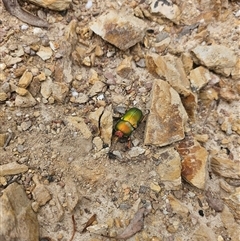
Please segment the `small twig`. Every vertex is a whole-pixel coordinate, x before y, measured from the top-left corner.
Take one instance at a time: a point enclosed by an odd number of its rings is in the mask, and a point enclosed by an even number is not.
[[[93,214],[90,219],[89,219],[85,225],[85,226],[82,231],[82,233],[86,232],[87,228],[91,225],[92,225],[93,222],[96,221],[96,214]]]
[[[10,132],[9,133],[7,140],[6,140],[4,145],[3,148],[6,152],[6,148],[10,142],[12,138],[13,134],[14,133]]]
[[[75,219],[73,214],[72,216],[73,228],[73,232],[71,237],[69,241],[72,241],[75,235],[76,231],[76,224]]]

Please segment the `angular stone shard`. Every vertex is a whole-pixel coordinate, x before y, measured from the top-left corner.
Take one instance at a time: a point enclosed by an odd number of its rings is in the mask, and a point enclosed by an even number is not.
[[[0,176],[13,175],[26,172],[28,170],[28,166],[27,166],[23,164],[18,164],[17,162],[14,162],[6,164],[0,166]]]
[[[203,87],[211,80],[211,76],[209,70],[201,66],[198,67],[190,71],[189,77],[190,79],[191,85],[193,89],[193,90],[197,91],[201,89]]]
[[[101,137],[104,143],[107,144],[109,145],[107,146],[111,146],[111,142],[113,126],[112,109],[112,105],[110,105],[106,107],[100,119],[100,127]]]
[[[102,15],[95,21],[90,25],[91,30],[102,37],[105,40],[122,50],[126,50],[142,40],[145,34],[147,26],[145,22],[139,19],[124,12],[117,12],[113,10],[109,10],[106,14]]]
[[[168,190],[179,190],[181,187],[181,160],[180,156],[177,151],[172,148],[168,148],[168,149],[163,151],[159,156],[159,161],[161,161],[157,168],[157,172],[160,178],[161,182],[165,185],[165,189]]]
[[[31,241],[35,241],[39,240],[39,226],[37,216],[32,209],[30,200],[28,199],[24,190],[21,186],[16,183],[11,183],[6,189],[2,191],[2,195],[0,198],[0,221],[1,219],[0,226],[0,240],[15,240],[22,241],[26,240]]]
[[[182,169],[181,173],[183,178],[188,182],[194,186],[200,189],[204,189],[205,187],[207,172],[207,165],[208,153],[205,148],[204,148],[191,136],[187,136],[186,138],[178,143],[177,142],[176,148],[179,153],[182,157],[183,158],[182,163]]]
[[[145,132],[144,143],[147,145],[152,145],[165,146],[175,142],[181,140],[185,137],[184,130],[185,132],[185,127],[188,117],[186,112],[183,106],[180,98],[178,94],[167,82],[160,79],[156,79],[153,85],[150,108],[150,112],[148,116]]]
[[[192,50],[194,61],[197,64],[201,64],[212,70],[225,76],[229,76],[231,72],[235,66],[237,62],[237,57],[233,51],[227,47],[222,45],[213,45],[209,46],[198,46]]]
[[[180,10],[177,5],[173,4],[174,3],[170,0],[153,0],[151,6],[151,12],[153,13],[157,13],[168,19],[177,24],[179,23],[181,13]]]
[[[240,174],[239,161],[234,161],[229,159],[216,156],[213,156],[211,159],[211,167],[213,172],[223,177],[230,178],[240,179]]]

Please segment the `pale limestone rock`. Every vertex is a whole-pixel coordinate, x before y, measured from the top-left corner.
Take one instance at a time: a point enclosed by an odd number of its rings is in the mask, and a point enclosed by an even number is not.
[[[185,110],[183,106],[180,98],[177,92],[165,81],[158,79],[155,80],[153,85],[151,97],[150,112],[147,120],[145,132],[144,142],[146,145],[150,145],[165,146],[180,140],[184,138],[185,136],[184,132],[186,123],[188,118]]]
[[[56,82],[52,84],[52,97],[57,101],[63,103],[69,91],[69,89],[67,85],[64,83]]]
[[[208,69],[205,68],[201,66],[198,67],[190,71],[189,77],[193,91],[198,91],[208,83],[211,79],[211,75]]]
[[[93,140],[93,143],[95,147],[96,152],[97,151],[100,151],[103,147],[103,142],[101,138],[97,136],[97,138],[96,136]]]
[[[90,69],[90,72],[89,83],[93,85],[95,82],[99,81],[99,78],[98,74],[94,69]]]
[[[49,76],[46,80],[41,83],[41,88],[40,92],[45,99],[48,99],[52,93],[52,83],[53,83],[51,78]]]
[[[211,45],[207,46],[198,46],[192,50],[193,55],[194,59],[194,63],[201,64],[212,70],[225,76],[229,76],[230,74],[237,62],[237,57],[231,49],[222,45]]]
[[[96,81],[92,87],[89,91],[88,95],[91,97],[95,96],[96,94],[102,92],[105,86],[105,85],[106,84],[101,81]]]
[[[88,139],[92,137],[91,131],[90,130],[87,124],[85,123],[83,118],[75,116],[69,116],[67,119],[70,125],[71,125],[78,129],[82,134],[85,139]]]
[[[5,66],[10,67],[13,65],[18,63],[22,61],[22,58],[18,57],[13,57],[9,55],[7,55],[3,58],[3,62],[7,65]]]
[[[123,78],[127,78],[127,76],[131,73],[132,69],[132,56],[128,56],[130,57],[126,57],[118,66],[116,70],[117,74]]]
[[[232,240],[239,240],[239,232],[237,232],[239,229],[239,225],[236,221],[234,217],[234,214],[229,210],[228,206],[225,205],[223,210],[221,214],[220,213],[221,220],[223,223],[223,224]]]
[[[11,163],[0,165],[0,176],[15,175],[15,174],[24,173],[28,170],[28,166],[27,166],[23,164],[19,164],[16,162],[11,162]]]
[[[99,129],[99,121],[102,114],[104,110],[104,107],[100,106],[102,107],[99,107],[96,111],[92,112],[90,112],[89,117],[90,120],[93,126],[97,131],[98,134],[100,130]]]
[[[143,148],[136,146],[137,147],[133,147],[128,151],[128,155],[132,158],[136,157],[144,153],[146,150]]]
[[[223,177],[231,178],[240,179],[240,174],[239,161],[235,161],[225,158],[217,156],[213,156],[210,162],[212,171],[217,174]]]
[[[8,97],[6,93],[4,92],[0,92],[0,102],[2,102],[6,100],[7,100]]]
[[[4,241],[10,241],[14,240],[23,241],[27,240],[30,241],[39,241],[39,227],[38,223],[37,216],[34,212],[31,207],[31,203],[22,187],[16,183],[12,183],[7,188],[2,191],[2,195],[0,198],[0,221],[1,219],[0,226],[0,239]]]
[[[212,241],[217,241],[217,239],[213,229],[207,226],[205,225],[207,224],[202,224],[194,231],[193,235],[192,240],[196,240],[207,241],[211,240]]]
[[[16,93],[21,96],[26,96],[28,92],[28,90],[24,88],[18,87],[17,86]]]
[[[184,69],[187,75],[188,73],[189,75],[191,68],[192,70],[193,65],[193,61],[191,55],[188,53],[183,53],[181,56],[181,60],[183,64]]]
[[[45,61],[46,60],[50,59],[53,53],[51,48],[49,47],[47,47],[41,46],[39,50],[36,54],[43,60]]]
[[[167,80],[174,89],[180,94],[184,96],[188,96],[191,93],[190,88],[190,83],[185,72],[183,64],[181,60],[181,59],[169,54],[163,56],[153,53],[149,54],[147,54],[145,58],[148,71],[155,76],[158,77],[162,78]]]
[[[207,174],[207,167],[208,153],[205,148],[204,148],[191,136],[187,136],[186,138],[178,143],[177,142],[176,148],[182,158],[182,169],[181,173],[183,178],[188,182],[194,186],[200,189],[204,190],[206,182]]]
[[[159,176],[161,181],[164,185],[166,190],[179,190],[181,187],[181,160],[180,156],[177,151],[173,148],[169,148],[161,152],[158,158],[161,161],[157,168],[157,172]]]
[[[100,122],[100,135],[104,143],[104,144],[108,144],[108,146],[111,146],[111,142],[113,126],[112,108],[112,105],[110,105],[106,107],[101,117]]]
[[[26,70],[21,77],[18,84],[18,87],[24,88],[26,89],[30,84],[32,80],[33,76],[33,75],[30,71]]]
[[[179,24],[179,22],[181,14],[180,10],[176,4],[172,4],[174,3],[170,0],[158,1],[160,0],[153,0],[151,4],[151,12],[154,13],[160,14],[162,16],[168,19],[177,24]]]
[[[169,203],[173,213],[180,215],[183,218],[187,218],[187,217],[189,213],[189,211],[187,207],[172,195],[169,195],[168,197]]]
[[[28,93],[24,96],[17,95],[15,101],[15,105],[19,107],[30,107],[35,106],[37,102],[30,93],[31,92],[26,92]]]
[[[35,174],[33,177],[33,180],[36,186],[35,187],[32,191],[33,198],[37,203],[40,206],[42,206],[46,204],[52,198],[50,193],[49,191],[44,184],[41,184],[38,179],[38,175]]]
[[[145,34],[147,26],[145,22],[140,19],[130,15],[129,13],[121,12],[117,12],[113,10],[109,10],[106,14],[102,15],[95,20],[90,26],[91,30],[102,37],[105,40],[122,50],[126,50],[142,40]]]

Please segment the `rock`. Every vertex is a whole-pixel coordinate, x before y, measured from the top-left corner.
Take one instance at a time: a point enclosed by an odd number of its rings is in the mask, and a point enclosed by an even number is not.
[[[117,74],[123,78],[127,78],[127,76],[131,73],[132,69],[132,56],[128,57],[126,57],[118,66],[116,70]]]
[[[240,204],[240,187],[237,187],[235,192],[229,196],[225,198],[224,197],[224,201],[229,208],[232,212],[235,218],[238,220],[240,219],[240,208],[239,210]]]
[[[232,240],[239,240],[239,232],[236,231],[239,230],[239,225],[236,221],[232,212],[232,211],[230,212],[229,208],[225,205],[223,210],[221,214],[220,213],[221,220],[224,226],[227,231],[229,238],[230,236]]]
[[[213,241],[217,241],[217,239],[213,229],[207,226],[205,225],[207,224],[200,224],[198,228],[194,231],[192,236],[192,240],[198,240],[207,241],[209,240]]]
[[[93,69],[90,69],[90,73],[89,82],[90,84],[94,84],[95,82],[99,81],[99,77],[97,72]]]
[[[108,225],[106,224],[94,224],[96,225],[92,225],[88,227],[87,226],[87,230],[91,233],[99,235],[104,235],[104,236],[108,235]]]
[[[155,192],[159,193],[161,191],[161,187],[157,184],[159,183],[153,182],[150,184],[150,189]]]
[[[0,92],[0,102],[2,102],[6,100],[7,100],[8,96],[5,92]]]
[[[50,193],[49,191],[44,184],[41,184],[38,179],[38,176],[35,174],[32,178],[36,186],[35,187],[32,191],[33,198],[37,203],[39,206],[43,206],[44,205],[52,198]]]
[[[51,58],[53,53],[51,48],[49,47],[47,47],[41,46],[39,50],[36,54],[43,60],[45,60],[43,61],[47,60]]]
[[[0,176],[15,175],[15,174],[24,173],[28,170],[28,166],[27,166],[23,164],[19,164],[16,162],[11,162],[11,163],[0,165]]]
[[[146,150],[143,148],[135,146],[136,147],[132,147],[128,152],[128,155],[132,158],[136,157],[144,153]]]
[[[57,11],[62,11],[68,9],[72,1],[73,0],[30,0],[30,2],[35,3],[35,4],[43,7],[46,8]]]
[[[104,143],[104,144],[108,144],[106,145],[111,146],[111,142],[113,127],[112,107],[112,106],[113,105],[110,105],[106,107],[101,117],[100,122],[100,135]]]
[[[34,77],[28,89],[30,93],[31,93],[33,97],[36,97],[40,92],[41,88],[41,84],[39,78],[35,77]]]
[[[16,64],[22,61],[22,58],[18,57],[13,57],[9,55],[6,55],[3,59],[3,61],[6,65],[7,67],[11,67],[11,66]]]
[[[91,30],[102,37],[105,40],[122,50],[126,50],[142,40],[145,34],[146,28],[147,26],[145,22],[136,17],[132,16],[128,13],[122,12],[117,12],[113,10],[109,10],[106,14],[102,15],[95,20],[90,26]]]
[[[92,87],[89,91],[88,95],[91,97],[92,97],[103,91],[104,87],[105,87],[105,83],[104,83],[101,81],[96,81]]]
[[[1,222],[0,223],[0,239],[3,241],[17,240],[20,241],[39,241],[39,227],[38,223],[37,216],[34,212],[31,207],[31,203],[27,197],[22,187],[16,183],[14,183],[9,185],[6,189],[2,191],[2,195],[0,198],[0,218]]]
[[[104,107],[101,106],[101,107],[96,110],[97,111],[91,112],[90,112],[89,116],[90,122],[91,120],[93,127],[97,130],[97,134],[100,130],[99,129],[99,124],[100,118],[104,110]]]
[[[70,115],[67,119],[69,123],[69,124],[73,126],[79,130],[80,130],[80,131],[85,139],[88,139],[92,137],[92,134],[88,126],[84,121],[84,119],[80,117],[71,116]]]
[[[52,84],[52,97],[57,101],[63,103],[69,91],[69,89],[67,85],[64,83],[56,82]]]
[[[169,54],[163,56],[153,53],[149,54],[147,54],[145,58],[146,60],[146,65],[149,72],[155,76],[158,77],[162,78],[167,80],[174,89],[180,94],[184,96],[188,96],[191,93],[190,88],[190,83],[185,72],[183,64],[181,60],[181,58],[178,58]]]
[[[165,81],[159,79],[155,80],[152,88],[150,108],[150,112],[148,116],[145,131],[144,143],[147,145],[152,145],[165,146],[180,140],[184,138],[185,136],[184,132],[186,123],[188,118],[185,110],[183,106],[180,98],[177,92]]]
[[[52,83],[53,83],[51,78],[49,77],[45,80],[47,81],[43,81],[41,84],[41,92],[42,96],[46,99],[48,99],[52,93]]]
[[[15,105],[19,107],[30,107],[35,106],[37,102],[36,101],[33,97],[28,91],[27,94],[24,96],[17,95],[15,101]]]
[[[189,71],[192,70],[193,66],[193,61],[191,55],[188,53],[182,53],[181,58],[181,60],[183,64],[184,69],[187,75],[191,72]]]
[[[194,62],[197,64],[201,64],[212,70],[225,76],[229,76],[230,74],[237,62],[237,57],[232,50],[222,45],[211,45],[207,46],[198,46],[192,50],[192,52],[194,56]]]
[[[189,213],[189,211],[187,207],[172,195],[169,195],[168,198],[170,206],[171,206],[172,212],[179,215],[183,218],[187,218],[187,217]]]
[[[97,151],[100,151],[103,147],[103,142],[101,138],[100,137],[96,137],[93,139],[93,143],[95,147],[96,152]]]
[[[16,92],[18,95],[23,96],[27,95],[28,91],[27,89],[19,87],[17,87]]]
[[[236,179],[240,179],[240,173],[239,162],[217,156],[213,156],[210,161],[211,169],[213,172],[223,177],[231,178]]]
[[[240,58],[238,58],[236,65],[234,67],[231,72],[232,79],[237,80],[239,80],[240,78]]]
[[[179,24],[179,22],[181,14],[180,10],[176,4],[172,4],[174,3],[170,0],[153,0],[151,4],[151,12],[153,13],[157,13],[166,18],[170,20],[176,24]]]
[[[25,121],[21,123],[21,127],[23,131],[25,131],[29,129],[32,125],[32,123],[29,119],[28,121]]]
[[[208,153],[205,148],[204,148],[191,136],[187,136],[186,138],[178,143],[177,142],[176,148],[183,160],[182,161],[182,169],[181,173],[183,178],[188,182],[194,186],[200,189],[204,189],[205,188],[207,173],[207,165]]]
[[[201,66],[198,67],[190,71],[189,77],[193,91],[198,91],[203,87],[211,80],[211,76],[209,70]]]
[[[26,89],[30,84],[32,80],[33,76],[31,72],[26,70],[21,77],[18,84],[18,87],[24,88]]]
[[[88,95],[87,95],[83,93],[79,93],[77,97],[71,97],[70,101],[74,103],[82,104],[86,103],[89,99]]]
[[[157,168],[157,172],[159,176],[161,181],[164,185],[166,190],[179,190],[181,187],[181,160],[180,156],[177,151],[172,148],[168,148],[160,153],[158,159],[160,162]]]
[[[1,133],[0,136],[0,147],[3,147],[5,144],[7,138],[7,134],[5,133]]]

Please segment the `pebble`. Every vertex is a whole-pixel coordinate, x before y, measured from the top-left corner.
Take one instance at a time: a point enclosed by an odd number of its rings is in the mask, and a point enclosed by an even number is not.
[[[21,123],[21,127],[23,131],[24,131],[28,130],[32,125],[32,123],[29,119],[29,121],[25,121]]]

